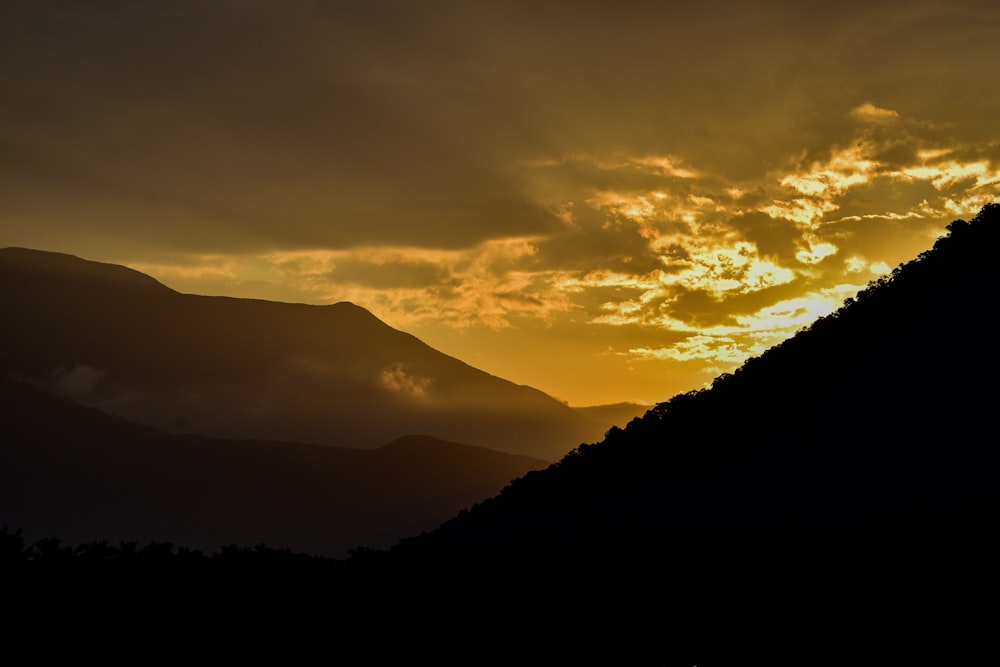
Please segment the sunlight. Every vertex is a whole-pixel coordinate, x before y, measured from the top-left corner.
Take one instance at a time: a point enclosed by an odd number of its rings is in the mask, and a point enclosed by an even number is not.
[[[698,177],[699,173],[692,169],[679,166],[677,159],[667,156],[647,156],[632,159],[632,163],[646,168],[657,175],[668,176],[685,179],[692,179]]]
[[[880,108],[869,102],[867,102],[851,110],[851,115],[858,119],[872,121],[881,121],[894,120],[899,118],[899,113],[890,109]]]
[[[659,280],[662,285],[681,285],[688,289],[705,290],[717,295],[734,291],[742,293],[755,291],[792,281],[795,276],[794,271],[780,266],[771,261],[760,258],[756,245],[745,240],[730,244],[705,244],[700,247],[687,247],[687,260],[680,261],[664,255],[660,258],[668,267],[683,266],[682,270],[674,272],[661,272]]]
[[[610,210],[624,217],[635,219],[642,221],[652,217],[656,212],[655,204],[642,195],[627,195],[611,191],[602,191],[596,193],[585,202],[595,208]],[[662,193],[653,193],[654,198],[661,201],[667,197]]]
[[[796,252],[796,259],[803,264],[817,264],[825,259],[837,253],[839,249],[831,243],[825,242],[814,243],[810,242],[808,249],[803,249]]]
[[[663,360],[685,361],[706,360],[721,363],[743,363],[750,355],[738,345],[733,338],[724,336],[694,335],[671,346],[662,348],[630,348],[627,353],[636,357]]]
[[[818,318],[829,314],[841,306],[842,300],[838,295],[811,294],[806,296],[785,300],[764,308],[752,315],[736,315],[736,320],[747,329],[758,331],[786,332],[790,335],[796,330],[814,321]]]
[[[775,199],[768,205],[757,209],[774,219],[785,219],[810,228],[827,213],[837,210],[839,206],[829,201],[816,202],[808,199],[798,198],[789,201]]]
[[[642,276],[606,270],[594,270],[580,277],[563,276],[554,283],[559,289],[571,291],[581,291],[587,288],[598,287],[626,287],[646,290],[655,289],[660,284],[655,278],[648,276]]]
[[[989,170],[990,165],[986,162],[978,162],[966,163],[950,162],[940,165],[915,167],[903,169],[901,173],[913,179],[930,181],[935,188],[939,190],[970,178],[975,178],[977,186],[993,183],[998,180],[998,175],[995,171],[992,175]]]
[[[866,148],[863,143],[859,145],[837,151],[825,164],[813,164],[811,172],[804,174],[789,174],[780,180],[781,185],[791,187],[806,196],[832,196],[841,195],[852,187],[869,182],[871,173],[877,164],[864,156]]]
[[[946,210],[950,213],[957,216],[962,217],[972,216],[985,205],[997,200],[997,193],[982,193],[980,194],[969,194],[956,200],[952,198],[947,199],[944,203]]]

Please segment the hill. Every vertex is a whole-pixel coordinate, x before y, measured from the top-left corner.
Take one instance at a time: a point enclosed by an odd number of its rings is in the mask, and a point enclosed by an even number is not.
[[[635,418],[643,415],[652,406],[635,403],[623,402],[619,403],[579,407],[573,408],[579,413],[598,424],[605,425],[605,430],[611,426],[623,426]]]
[[[1000,428],[994,415],[1000,366],[994,351],[995,250],[1000,244],[1000,205],[989,205],[970,222],[956,220],[933,248],[876,282],[838,310],[703,390],[676,396],[593,445],[582,446],[548,469],[528,473],[491,498],[427,534],[405,540],[378,561],[386,570],[430,563],[446,571],[503,567],[522,576],[549,571],[545,585],[560,612],[607,634],[588,645],[643,664],[747,664],[753,660],[797,664],[891,664],[913,659],[959,663],[988,647],[997,614],[983,606],[999,592],[995,527],[1000,524]]]
[[[26,381],[73,400],[164,431],[228,438],[281,440],[371,448],[405,435],[425,433],[446,439],[554,461],[578,444],[598,439],[609,425],[594,423],[541,391],[492,376],[435,350],[410,335],[388,327],[364,309],[349,303],[318,306],[179,294],[142,274],[124,267],[90,262],[68,255],[15,248],[0,249],[0,312],[4,321],[4,344],[0,350],[0,375]]]
[[[0,379],[0,526],[22,529],[29,540],[56,536],[70,545],[94,541],[167,542],[211,552],[227,544],[268,546],[339,557],[360,544],[387,547],[403,536],[432,528],[460,509],[497,492],[510,479],[546,465],[545,461],[418,436],[405,437],[374,450],[263,441],[230,441],[190,435],[166,434],[77,404],[22,383]]]
[[[613,428],[601,443],[580,446],[557,464],[516,481],[495,498],[439,530],[440,540],[453,531],[458,541],[473,543],[473,532],[490,544],[510,544],[527,535],[553,543],[575,544],[595,530],[658,539],[680,535],[823,534],[831,530],[918,515],[932,507],[950,512],[996,495],[993,482],[1000,428],[990,414],[996,400],[995,379],[1000,371],[989,334],[994,324],[990,304],[995,277],[991,257],[1000,240],[1000,205],[990,205],[971,222],[956,221],[930,251],[869,286],[838,310],[702,390],[678,395],[621,428]],[[461,532],[459,525],[473,525],[504,514],[503,529]],[[679,501],[695,492],[699,502]]]

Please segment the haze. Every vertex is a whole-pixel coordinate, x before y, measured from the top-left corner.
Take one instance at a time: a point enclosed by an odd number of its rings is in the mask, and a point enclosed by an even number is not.
[[[629,400],[651,403],[702,385],[836,307],[872,279],[930,247],[949,221],[973,214],[1000,194],[1000,95],[992,84],[999,67],[1000,6],[991,2],[692,3],[502,2],[227,2],[212,0],[137,3],[12,0],[0,14],[0,246],[26,246],[131,266],[180,291],[310,303],[355,302],[389,323],[474,366],[579,405]]]

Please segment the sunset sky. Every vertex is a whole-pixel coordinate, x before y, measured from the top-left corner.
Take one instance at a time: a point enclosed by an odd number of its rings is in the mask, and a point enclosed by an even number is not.
[[[885,272],[931,246],[949,220],[972,217],[984,203],[1000,199],[1000,4],[992,1],[738,2],[477,1],[165,0],[160,2],[7,0],[0,7],[0,245],[58,251],[134,267],[183,292],[324,304],[347,300],[471,365],[578,405],[630,400],[651,403],[702,385],[791,334]]]

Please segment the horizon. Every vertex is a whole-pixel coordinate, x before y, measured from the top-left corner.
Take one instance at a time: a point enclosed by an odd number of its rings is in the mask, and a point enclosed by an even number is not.
[[[371,3],[361,6],[190,3],[112,10],[46,1],[5,10],[0,108],[0,245],[36,248],[134,268],[181,292],[317,304],[349,301],[450,356],[515,383],[535,387],[572,406],[658,402],[703,386],[838,307],[861,288],[932,246],[947,224],[1000,199],[1000,137],[995,127],[1000,95],[983,86],[1000,65],[991,37],[1000,27],[1000,7],[978,2],[859,3],[811,8],[777,0],[749,7],[731,1],[688,7],[576,3]]]

